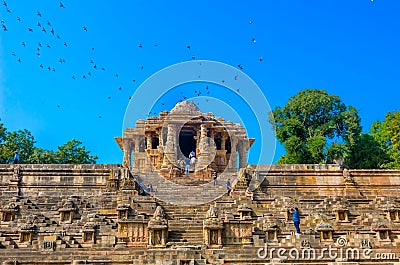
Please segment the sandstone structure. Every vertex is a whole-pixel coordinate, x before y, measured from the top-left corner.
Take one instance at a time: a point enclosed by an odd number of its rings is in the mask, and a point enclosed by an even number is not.
[[[248,138],[245,130],[241,125],[226,121],[220,117],[216,118],[212,113],[202,113],[194,103],[188,101],[184,101],[177,104],[170,112],[166,111],[162,112],[159,117],[152,117],[145,120],[138,120],[135,128],[129,128],[125,130],[123,137],[116,137],[116,140],[124,154],[123,164],[127,165],[134,173],[156,171],[167,177],[171,175],[176,178],[184,173],[184,160],[193,151],[196,155],[197,160],[195,168],[191,169],[196,175],[202,177],[206,174],[210,178],[209,170],[220,172],[227,170],[236,172],[238,167],[243,168],[247,165],[246,154],[255,139]]]
[[[169,264],[173,265],[194,264],[276,264],[283,262],[293,264],[399,264],[400,250],[400,201],[398,197],[400,185],[400,170],[355,170],[342,168],[337,165],[248,165],[243,157],[253,141],[245,136],[243,128],[201,112],[189,105],[193,115],[183,114],[191,122],[171,123],[169,114],[137,123],[136,128],[126,130],[123,138],[117,139],[124,151],[124,165],[0,165],[0,264],[108,264]],[[158,198],[175,191],[153,177],[157,173],[163,178],[196,179],[206,172],[202,169],[186,174],[166,175],[166,168],[179,171],[179,155],[187,156],[193,148],[202,164],[201,155],[209,168],[232,180],[232,191],[229,197],[222,180],[213,191],[202,183],[200,192],[180,194],[179,200],[188,203],[176,204]],[[298,206],[301,216],[301,235],[295,235],[290,209]],[[194,139],[189,149],[178,148],[180,127],[183,135],[180,143]],[[249,191],[248,186],[253,177],[264,180]],[[190,204],[191,201],[198,201],[211,194],[214,199],[202,204]],[[209,143],[215,143],[214,149],[201,144],[204,139]],[[173,117],[179,117],[182,112],[172,110]],[[147,189],[149,177],[153,188]],[[171,147],[177,148],[171,158]],[[198,187],[186,186],[189,191]],[[221,164],[221,157],[228,159]],[[131,151],[134,157],[131,166]]]

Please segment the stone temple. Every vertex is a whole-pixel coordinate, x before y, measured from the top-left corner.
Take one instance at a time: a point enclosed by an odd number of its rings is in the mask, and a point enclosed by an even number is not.
[[[0,165],[0,264],[108,264],[169,264],[173,265],[194,264],[361,264],[400,264],[400,201],[399,196],[400,170],[353,170],[334,165],[248,165],[245,155],[255,140],[248,137],[243,127],[208,113],[203,113],[191,102],[178,103],[170,112],[161,112],[160,116],[137,121],[136,127],[126,129],[123,136],[115,138],[123,153],[123,164],[83,165]],[[301,235],[295,235],[290,208],[299,207]],[[187,173],[181,162],[193,151],[197,160]],[[225,185],[227,179],[231,180],[231,192],[228,196]],[[255,183],[249,192],[248,187],[253,179],[262,180]],[[215,184],[211,175],[215,171],[219,176]]]

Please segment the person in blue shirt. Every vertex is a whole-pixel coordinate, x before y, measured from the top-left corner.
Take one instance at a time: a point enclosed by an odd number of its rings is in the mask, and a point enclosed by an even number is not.
[[[219,185],[218,184],[217,179],[218,176],[216,172],[213,172],[212,177],[213,177],[214,185],[215,186]]]
[[[296,207],[297,208],[292,209],[294,208],[291,209],[292,217],[293,222],[296,230],[296,235],[300,235],[301,234],[299,224],[300,226],[300,214],[298,208]]]
[[[226,187],[228,194],[228,196],[230,196],[231,190],[231,185],[230,180],[229,178],[226,182]]]
[[[190,158],[188,157],[186,157],[185,162],[185,170],[186,174],[189,174],[190,170]]]
[[[20,156],[19,156],[18,152],[15,152],[14,159],[13,157],[14,164],[18,164],[19,160],[20,160]]]

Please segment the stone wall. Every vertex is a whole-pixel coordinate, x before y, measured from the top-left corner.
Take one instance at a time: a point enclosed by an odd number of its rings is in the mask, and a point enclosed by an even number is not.
[[[400,170],[345,170],[333,165],[294,165],[250,166],[243,171],[235,185],[231,196],[224,195],[209,203],[195,206],[173,205],[156,199],[154,191],[144,195],[139,195],[136,179],[128,170],[117,165],[0,165],[0,264],[194,264],[260,264],[286,262],[297,264],[303,263],[334,264],[342,263],[361,264],[393,264],[400,261],[400,200],[398,196],[400,185]],[[375,258],[334,256],[322,251],[326,248],[335,248],[342,251],[371,251]],[[279,258],[276,251],[280,248],[290,251],[315,251],[320,258],[293,259],[289,256]],[[295,235],[290,211],[291,207],[299,207],[301,215],[301,235]],[[264,181],[250,194],[246,193],[247,180],[254,176]],[[277,249],[272,255],[262,256],[264,248]],[[377,253],[385,254],[385,259],[375,259]],[[153,182],[155,190],[158,184]]]

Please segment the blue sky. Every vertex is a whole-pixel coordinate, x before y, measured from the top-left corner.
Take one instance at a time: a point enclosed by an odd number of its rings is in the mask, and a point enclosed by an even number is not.
[[[39,147],[53,149],[73,138],[82,141],[87,148],[99,156],[98,163],[120,163],[123,155],[112,137],[122,135],[122,124],[129,99],[141,83],[158,71],[171,65],[195,59],[217,61],[236,67],[240,64],[244,72],[260,87],[272,108],[285,105],[289,98],[304,88],[319,88],[339,96],[346,105],[352,105],[359,110],[364,131],[368,131],[374,121],[383,119],[388,111],[399,110],[400,34],[400,2],[395,0],[279,1],[79,1],[64,0],[62,9],[59,1],[29,0],[9,0],[0,9],[0,18],[7,31],[2,27],[0,35],[0,119],[9,130],[28,129],[34,135]],[[240,106],[228,100],[222,90],[214,89],[210,97],[222,100],[238,112],[242,119],[246,120],[247,115],[240,115]],[[171,106],[181,99],[178,92],[165,99],[164,107]],[[278,145],[274,162],[284,152]],[[145,109],[138,100],[136,109]],[[189,89],[197,89],[191,84]]]

